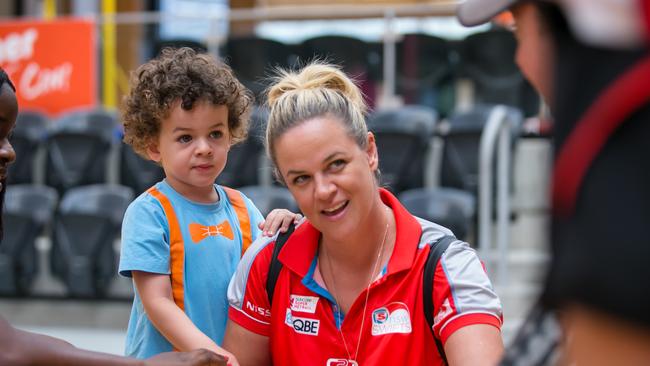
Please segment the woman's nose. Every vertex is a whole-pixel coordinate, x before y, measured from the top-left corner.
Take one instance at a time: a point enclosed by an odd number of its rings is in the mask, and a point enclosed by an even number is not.
[[[328,179],[324,177],[319,176],[315,176],[314,181],[315,179],[315,187],[317,198],[325,200],[330,198],[332,194],[335,190],[335,185]]]

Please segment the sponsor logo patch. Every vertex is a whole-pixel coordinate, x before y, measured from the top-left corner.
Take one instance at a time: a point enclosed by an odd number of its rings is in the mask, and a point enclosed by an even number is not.
[[[301,317],[297,317],[293,316],[290,309],[286,309],[285,324],[293,328],[297,333],[314,336],[318,335],[319,332],[320,320],[316,319],[312,319]]]
[[[450,298],[446,298],[444,302],[442,304],[438,312],[435,316],[434,321],[434,325],[436,325],[440,323],[446,317],[451,314],[453,310],[450,304],[449,299]]]
[[[357,362],[353,360],[341,359],[335,358],[331,358],[327,360],[326,366],[358,366]]]
[[[404,303],[398,302],[393,302],[383,307],[375,309],[372,314],[372,323],[371,334],[374,336],[397,333],[411,333],[412,329],[409,309]]]
[[[290,307],[292,311],[310,313],[314,314],[316,310],[317,304],[319,299],[318,297],[301,295],[293,295],[293,293],[290,297]]]
[[[271,311],[268,309],[263,308],[251,303],[250,301],[246,301],[246,308],[252,312],[269,318],[271,317]]]

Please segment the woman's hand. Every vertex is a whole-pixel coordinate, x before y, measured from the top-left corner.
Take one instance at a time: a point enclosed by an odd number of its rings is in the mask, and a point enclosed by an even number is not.
[[[286,232],[292,223],[297,223],[304,217],[298,213],[294,213],[288,210],[284,209],[273,209],[267,216],[265,220],[259,223],[258,227],[263,231],[263,235],[268,236],[273,236],[278,231],[282,233]]]

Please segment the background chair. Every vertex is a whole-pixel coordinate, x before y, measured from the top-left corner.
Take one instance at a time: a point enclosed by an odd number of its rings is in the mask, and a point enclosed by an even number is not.
[[[440,174],[440,186],[449,187],[460,189],[478,195],[478,171],[480,143],[483,130],[495,105],[476,105],[471,110],[454,112],[448,119],[446,124],[437,130],[444,142]],[[522,112],[515,108],[509,108],[508,113],[512,114],[511,121],[522,121]],[[513,137],[519,134],[519,126],[515,126],[512,130]]]
[[[226,43],[223,54],[226,61],[233,69],[238,79],[259,98],[268,85],[264,78],[276,67],[286,68],[294,63],[296,57],[292,47],[277,41],[251,36],[249,37],[241,37],[229,38]]]
[[[69,189],[63,197],[55,218],[53,230],[53,243],[51,255],[51,262],[53,273],[64,282],[70,295],[74,297],[96,297],[105,295],[109,285],[116,272],[117,267],[114,243],[118,236],[124,212],[133,198],[133,192],[129,187],[100,184]]]
[[[454,61],[457,57],[454,49],[448,41],[442,38],[423,34],[406,34],[397,45],[397,93],[403,96],[405,104],[414,104],[425,105],[435,109],[442,116],[446,116],[453,108],[455,103],[454,74]]]
[[[451,188],[417,188],[400,193],[398,197],[407,210],[416,216],[443,226],[451,230],[458,239],[465,241],[472,232],[476,209],[475,199],[473,195],[464,191]]]
[[[433,135],[437,120],[437,113],[432,108],[421,106],[407,106],[397,109],[377,112],[369,117],[368,125],[370,130],[374,133],[379,152],[379,162],[383,184],[396,193],[407,189],[422,187],[424,183],[425,162],[430,148],[430,140]]]
[[[105,183],[107,179],[107,168],[112,147],[116,140],[119,129],[119,125],[116,114],[101,110],[81,111],[68,114],[57,120],[46,140],[46,151],[45,180],[46,184],[57,189],[61,194],[71,187],[100,183]]]
[[[501,29],[490,30],[490,31],[472,34],[460,42],[460,74],[473,82],[475,102],[481,104],[504,104],[521,109],[527,117],[539,113],[540,98],[523,76],[515,61],[515,56],[517,44],[512,32]]]
[[[255,107],[251,116],[249,133],[247,139],[231,147],[228,157],[227,163],[224,169],[217,179],[217,183],[230,187],[239,187],[262,184],[262,176],[266,171],[264,163],[264,135],[269,112],[267,108],[263,107]]]
[[[120,183],[132,189],[136,195],[138,195],[154,185],[165,177],[163,168],[151,160],[145,159],[135,153],[130,145],[122,143],[120,151]]]
[[[265,218],[271,210],[278,208],[282,208],[287,209],[295,213],[299,211],[298,207],[290,192],[285,187],[271,186],[248,186],[239,188],[240,191],[253,201],[253,202]]]
[[[302,42],[300,46],[300,55],[301,61],[305,62],[316,58],[326,60],[328,62],[340,65],[346,73],[354,78],[357,82],[371,108],[375,105],[376,97],[376,82],[380,79],[381,67],[380,63],[382,57],[381,53],[377,54],[378,49],[362,40],[355,38],[343,36],[328,35],[311,38]]]
[[[16,153],[16,160],[11,166],[8,172],[7,181],[11,184],[15,184],[34,183],[34,178],[33,172],[36,156],[44,141],[47,134],[48,124],[48,120],[46,116],[39,112],[33,111],[23,111],[19,113],[11,139],[11,143]]]
[[[24,295],[29,293],[33,280],[39,271],[38,258],[36,247],[36,240],[42,233],[44,229],[51,221],[58,197],[57,193],[53,188],[40,185],[24,184],[20,185],[10,185],[6,191],[3,216],[4,224],[4,236],[0,243],[0,295]]]

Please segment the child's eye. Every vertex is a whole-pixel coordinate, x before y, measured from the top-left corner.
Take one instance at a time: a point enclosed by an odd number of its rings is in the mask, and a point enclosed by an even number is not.
[[[178,137],[177,140],[178,141],[182,143],[187,143],[191,141],[192,139],[193,138],[189,135],[182,135]]]
[[[222,131],[216,130],[218,131],[213,131],[210,133],[210,137],[213,138],[217,139],[222,137],[224,135]]]

